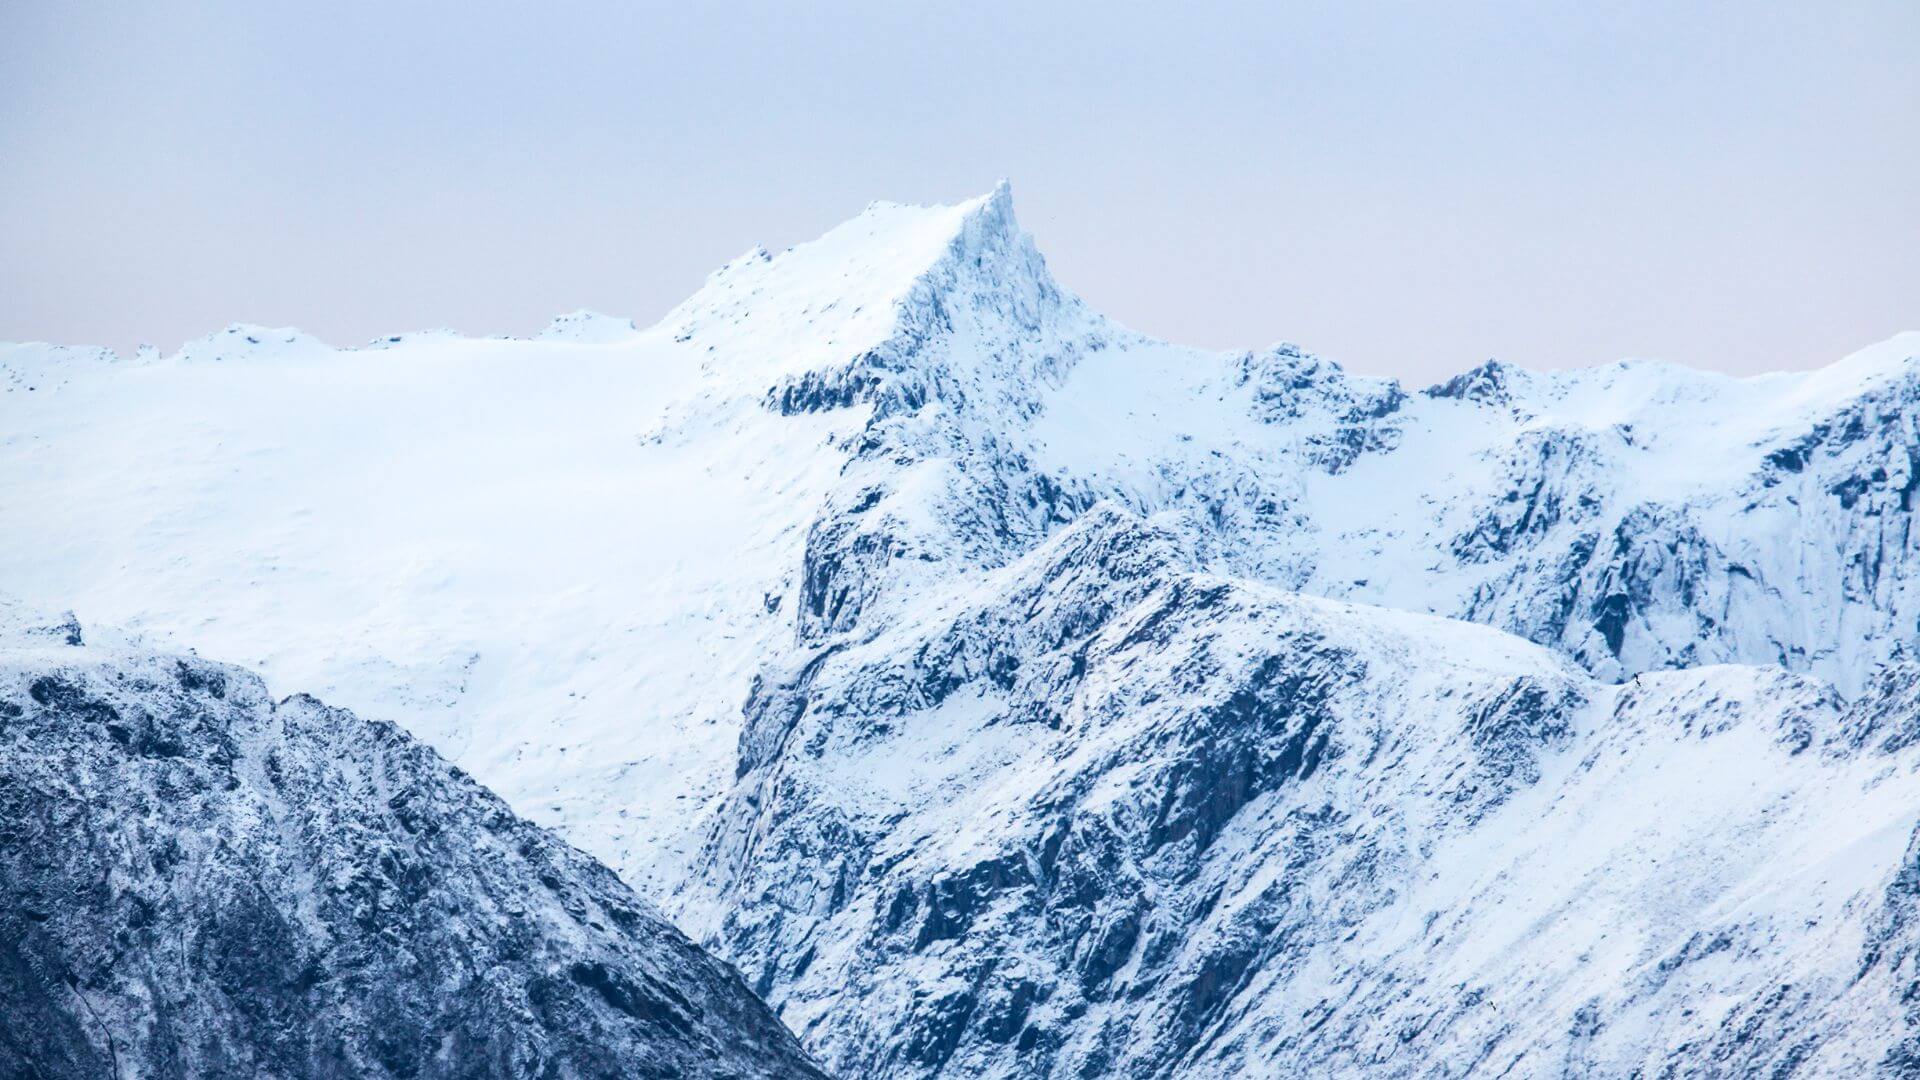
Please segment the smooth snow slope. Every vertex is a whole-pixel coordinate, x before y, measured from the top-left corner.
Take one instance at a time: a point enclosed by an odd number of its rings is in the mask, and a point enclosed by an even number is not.
[[[777,551],[795,545],[795,509],[814,500],[835,469],[822,444],[830,424],[766,424],[753,436],[709,438],[695,448],[648,440],[667,406],[700,388],[702,358],[661,332],[608,344],[401,338],[383,348],[333,351],[284,331],[238,327],[149,363],[62,363],[28,347],[6,355],[8,367],[40,366],[32,389],[7,396],[6,466],[0,471],[10,530],[0,577],[32,600],[152,634],[156,640],[258,668],[278,691],[308,690],[405,724],[545,820],[600,819],[598,853],[622,853],[623,811],[645,822],[723,771],[732,733],[718,722],[738,706],[734,688],[772,636],[759,593],[778,590]],[[615,788],[632,794],[618,806],[567,807],[570,799]]]
[[[576,313],[533,341],[464,339],[439,331],[338,350],[293,331],[236,326],[162,357],[25,345],[0,350],[0,589],[261,671],[277,691],[307,690],[414,730],[540,820],[661,894],[685,881],[701,821],[733,776],[740,716],[758,670],[798,648],[877,632],[942,590],[1012,561],[1101,500],[1111,500],[1182,536],[1198,567],[1313,593],[1485,622],[1560,649],[1603,678],[1715,660],[1786,664],[1858,690],[1920,615],[1912,563],[1912,334],[1821,372],[1738,380],[1643,364],[1548,376],[1494,364],[1422,394],[1284,348],[1216,354],[1154,342],[1109,322],[1057,287],[1016,220],[1005,188],[954,208],[878,205],[811,245],[740,257],[654,328]]]
[[[505,791],[516,805],[643,876],[653,853],[631,839],[659,840],[729,772],[739,704],[749,675],[783,631],[766,602],[784,594],[807,518],[838,470],[851,417],[770,417],[756,402],[768,378],[811,357],[865,349],[888,332],[896,295],[941,253],[967,207],[934,214],[878,205],[846,228],[784,256],[777,272],[763,252],[733,262],[661,326],[634,333],[603,317],[564,316],[537,341],[464,339],[441,333],[397,336],[360,349],[333,349],[297,332],[236,325],[164,357],[133,359],[31,344],[1,350],[0,502],[8,507],[0,577],[25,598],[260,670],[278,691],[309,690],[369,714],[396,719]]]

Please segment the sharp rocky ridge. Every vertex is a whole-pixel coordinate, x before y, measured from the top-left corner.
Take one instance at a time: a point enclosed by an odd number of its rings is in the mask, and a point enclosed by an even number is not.
[[[391,724],[364,720],[301,695],[274,702],[256,677],[240,669],[120,643],[87,642],[78,623],[0,604],[0,1014],[0,1073],[13,1077],[639,1076],[788,1078],[822,1075],[736,972],[690,942],[606,868],[513,814],[504,803]]]
[[[0,352],[10,536],[0,585],[398,721],[626,876],[747,977],[832,1072],[877,1076],[1900,1074],[1920,1061],[1912,1030],[1916,549],[1920,335],[1904,334],[1820,370],[1740,379],[1651,362],[1542,373],[1495,361],[1424,390],[1351,373],[1293,346],[1221,354],[1161,343],[1105,319],[1055,282],[1001,188],[954,208],[879,204],[812,244],[737,258],[655,327],[571,314],[536,340],[471,340],[436,331],[338,350],[296,332],[236,326],[164,357],[21,345]]]

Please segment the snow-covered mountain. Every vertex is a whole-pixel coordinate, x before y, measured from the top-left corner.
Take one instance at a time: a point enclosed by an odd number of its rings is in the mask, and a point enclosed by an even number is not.
[[[1193,571],[1174,538],[1105,503],[955,603],[769,676],[748,704],[740,784],[714,827],[704,876],[685,912],[719,919],[689,926],[714,937],[833,1069],[855,1076],[1785,1075],[1849,1076],[1916,1062],[1911,1000],[1920,928],[1909,916],[1920,841],[1920,720],[1912,665],[1886,671],[1875,693],[1849,707],[1827,683],[1774,668],[1715,666],[1600,683],[1556,653],[1482,626],[1313,597]]]
[[[0,350],[1,588],[224,661],[408,727],[539,821],[607,861],[745,971],[830,1068],[851,1075],[1230,1075],[1236,1072],[1723,1071],[1790,1065],[1833,1073],[1908,1060],[1900,995],[1911,978],[1912,693],[1920,335],[1903,335],[1819,371],[1738,379],[1653,363],[1544,374],[1494,362],[1426,390],[1353,374],[1293,347],[1219,354],[1148,340],[1091,310],[1054,281],[1002,189],[954,208],[877,205],[814,243],[737,258],[653,328],[576,312],[530,342],[423,333],[337,350],[294,331],[236,326],[163,357],[26,345]]]
[[[657,1076],[725,1078],[819,1076],[788,1032],[731,970],[688,941],[610,871],[511,813],[503,803],[391,724],[365,721],[301,695],[273,703],[258,679],[237,668],[85,639],[79,624],[0,605],[0,1016],[0,1073],[10,1077],[284,1077]]]

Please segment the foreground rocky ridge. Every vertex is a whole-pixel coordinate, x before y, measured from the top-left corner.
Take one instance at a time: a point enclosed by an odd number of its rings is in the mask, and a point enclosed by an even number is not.
[[[368,722],[301,696],[274,704],[253,675],[193,658],[82,645],[78,624],[20,617],[0,629],[0,1016],[0,1075],[45,1078],[249,1076],[271,1077],[636,1076],[781,1078],[819,1076],[792,1037],[732,970],[695,947],[605,868],[513,814],[496,798],[390,724]]]
[[[835,1070],[862,1076],[1469,1075],[1899,1075],[1916,1064],[1910,1001],[1920,927],[1911,920],[1920,766],[1914,668],[1896,664],[1851,706],[1823,682],[1769,668],[1716,667],[1601,684],[1553,653],[1483,627],[1308,598],[1186,570],[1175,538],[1105,505],[982,587],[865,643],[826,648],[764,680],[749,703],[738,788],[716,821],[698,900],[683,910],[722,912],[709,934]]]

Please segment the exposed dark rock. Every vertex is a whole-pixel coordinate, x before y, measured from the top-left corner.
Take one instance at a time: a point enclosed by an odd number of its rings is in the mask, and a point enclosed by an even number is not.
[[[510,813],[500,801],[390,725],[365,721],[302,696],[274,705],[251,675],[197,660],[91,649],[55,666],[35,651],[0,655],[0,863],[0,1075],[28,1077],[520,1077],[816,1077],[791,1036],[727,966],[701,953],[600,865]]]

